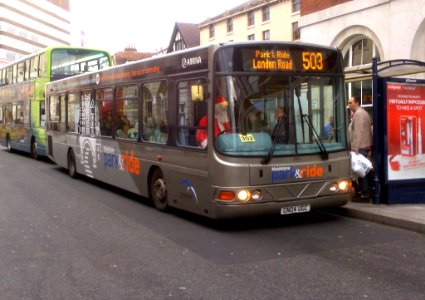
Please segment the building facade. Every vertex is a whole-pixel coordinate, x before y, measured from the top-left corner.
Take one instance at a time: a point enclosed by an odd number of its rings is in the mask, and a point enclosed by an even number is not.
[[[346,70],[370,66],[372,61],[372,56],[381,61],[386,61],[398,59],[408,59],[425,61],[425,0],[418,0],[414,1],[406,0],[325,0],[320,1],[310,0],[301,0],[301,17],[299,22],[302,41],[320,44],[340,48],[344,56]],[[371,80],[349,82],[347,88],[349,96],[354,95],[360,96],[363,106],[373,106]],[[411,75],[418,78],[424,75]]]
[[[71,27],[69,5],[69,0],[0,0],[0,65],[14,61],[48,46],[66,45],[70,45],[71,37]]]
[[[298,20],[300,16],[300,0],[251,0],[212,18],[206,20],[199,25],[200,33],[200,44],[215,43],[233,41],[260,40],[274,40],[295,41],[299,39]]]

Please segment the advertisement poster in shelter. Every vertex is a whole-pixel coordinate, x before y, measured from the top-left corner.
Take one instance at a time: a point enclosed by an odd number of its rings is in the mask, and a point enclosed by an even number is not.
[[[392,82],[387,82],[387,148],[388,180],[400,180],[425,179],[425,84]]]

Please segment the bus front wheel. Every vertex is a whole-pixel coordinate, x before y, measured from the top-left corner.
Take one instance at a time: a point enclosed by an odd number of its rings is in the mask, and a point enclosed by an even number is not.
[[[161,211],[165,211],[168,207],[167,193],[167,189],[166,182],[162,173],[158,168],[157,170],[155,170],[151,179],[150,189],[151,193],[151,198],[156,208]]]
[[[76,178],[77,176],[77,172],[76,167],[75,158],[74,154],[72,150],[70,150],[68,154],[68,173],[71,178]]]

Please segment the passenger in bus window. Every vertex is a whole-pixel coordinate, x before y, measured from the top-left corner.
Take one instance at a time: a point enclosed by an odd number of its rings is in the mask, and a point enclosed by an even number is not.
[[[130,122],[126,115],[122,115],[121,118],[121,128],[125,135],[128,135],[128,130],[132,127]]]
[[[324,130],[324,137],[325,141],[330,142],[332,142],[334,138],[334,118],[335,117],[331,116],[329,118],[329,123],[325,125]]]
[[[267,124],[261,117],[261,111],[255,109],[248,111],[248,130],[253,131],[261,131],[267,129]]]
[[[130,121],[128,119],[126,115],[122,115],[118,118],[117,122],[116,135],[118,137],[124,138],[128,137],[128,131],[131,127]]]
[[[222,96],[217,96],[215,104],[215,119],[214,136],[217,137],[221,133],[225,132],[229,133],[231,128],[228,115],[228,101]],[[207,145],[207,116],[204,116],[199,123],[199,128],[196,133],[196,138],[198,142],[200,147],[205,148]]]
[[[284,144],[288,143],[289,139],[288,125],[287,122],[287,115],[285,107],[277,107],[275,110],[275,114],[276,124],[273,130],[272,134],[272,138],[275,143]]]
[[[157,142],[162,143],[166,143],[168,139],[168,127],[165,121],[161,119],[156,120],[157,127],[156,125],[155,132],[154,141]]]
[[[147,117],[146,120],[143,125],[143,139],[149,141],[151,140],[151,137],[153,137],[155,132],[155,128],[153,118],[151,117]]]
[[[101,135],[107,136],[111,136],[112,134],[113,120],[112,116],[112,112],[109,111],[106,115],[107,116],[103,118],[100,123]]]
[[[132,139],[133,139],[137,140],[138,138],[138,123],[136,120],[134,127],[129,129],[128,132],[128,136]]]

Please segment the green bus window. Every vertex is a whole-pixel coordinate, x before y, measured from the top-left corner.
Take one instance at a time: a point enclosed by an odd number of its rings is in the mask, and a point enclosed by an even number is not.
[[[13,83],[13,79],[12,81],[13,75],[13,71],[12,67],[8,67],[6,71],[6,84],[8,85]]]
[[[24,70],[24,81],[26,81],[30,79],[29,74],[30,67],[29,69],[30,64],[30,60],[28,58],[26,61],[25,59]]]
[[[30,59],[30,75],[29,75],[31,79],[33,79],[37,78],[38,74],[38,60],[39,56],[35,56]]]
[[[24,74],[25,70],[24,66],[25,62],[21,62],[17,64],[17,83],[22,83],[24,80]]]
[[[5,123],[7,124],[11,124],[13,120],[12,111],[12,106],[13,105],[9,104],[5,106]]]
[[[39,71],[38,76],[43,78],[46,77],[46,55],[45,53],[41,53],[39,59],[38,69]]]
[[[107,56],[103,57],[102,56],[99,60],[99,63],[100,69],[108,68],[110,65],[109,57]]]
[[[14,124],[18,123],[17,110],[17,105],[15,104],[13,105],[12,106],[12,120]]]
[[[16,107],[16,115],[15,124],[23,124],[24,119],[23,106],[22,104],[17,104]]]
[[[17,64],[15,64],[14,66],[13,64],[12,83],[13,84],[17,82]]]
[[[119,138],[128,138],[136,140],[138,139],[138,114],[139,110],[138,105],[138,90],[137,86],[127,86],[125,87],[118,87],[116,90],[116,100],[115,104],[116,116],[116,130],[115,135]]]

